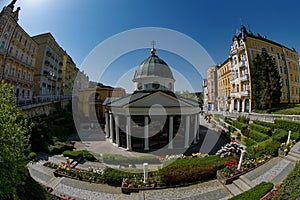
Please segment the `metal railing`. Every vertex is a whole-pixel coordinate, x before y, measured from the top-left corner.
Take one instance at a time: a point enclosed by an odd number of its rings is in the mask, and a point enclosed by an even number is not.
[[[33,96],[32,98],[25,96],[23,97],[15,98],[17,106],[21,107],[22,106],[26,106],[36,104],[52,102],[55,102],[63,100],[70,100],[72,99],[72,95],[46,95],[44,96]]]

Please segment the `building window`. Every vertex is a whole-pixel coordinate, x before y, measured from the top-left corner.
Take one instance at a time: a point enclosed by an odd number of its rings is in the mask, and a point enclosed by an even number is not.
[[[280,73],[282,74],[283,73],[282,68],[282,66],[280,66]]]
[[[273,52],[274,51],[273,47],[270,47],[271,51]]]
[[[5,70],[5,75],[8,75],[10,67],[9,63],[8,65],[7,63]]]
[[[26,78],[26,70],[25,72],[24,70],[22,79],[25,80]]]
[[[288,86],[289,85],[288,80],[287,78],[286,80],[286,86]]]
[[[28,73],[28,81],[31,81],[31,73]]]
[[[5,44],[5,41],[2,41],[0,48],[4,48]]]
[[[18,50],[16,50],[15,56],[17,59],[18,55]]]
[[[19,79],[21,75],[21,69],[18,70],[17,78]]]
[[[277,53],[277,57],[280,61],[280,55],[281,54]]]
[[[19,39],[19,42],[22,42],[22,34]]]
[[[7,32],[9,32],[11,28],[11,25],[9,23],[7,30]]]
[[[292,82],[293,80],[293,74],[290,74],[290,78]]]
[[[11,76],[15,76],[15,67],[13,67],[11,72]]]
[[[14,36],[14,38],[17,38],[18,34],[18,32],[16,32]]]

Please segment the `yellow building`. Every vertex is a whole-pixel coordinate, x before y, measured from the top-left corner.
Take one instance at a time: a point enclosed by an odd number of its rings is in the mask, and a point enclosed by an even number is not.
[[[46,33],[31,37],[39,44],[39,49],[36,60],[37,67],[35,71],[34,82],[35,80],[35,96],[46,96],[54,100],[60,97],[62,85],[62,69],[65,52],[59,45],[54,38],[51,33]]]
[[[95,88],[91,88],[79,89],[78,92],[78,99],[77,106],[79,113],[81,113],[85,116],[79,116],[88,120],[97,120],[95,119],[91,119],[93,111],[95,111],[97,119],[102,120],[104,120],[105,108],[105,106],[103,106],[103,103],[107,97],[124,97],[126,94],[125,89],[121,88],[103,87],[97,87]]]
[[[33,80],[35,65],[35,58],[38,48],[37,44],[23,29],[18,23],[20,6],[14,11],[14,1],[8,5],[4,7],[0,14],[0,80],[4,80],[4,81],[13,85],[18,105],[31,102],[33,97],[34,89],[34,85]]]
[[[79,70],[76,66],[71,57],[67,54],[65,54],[63,58],[62,75],[61,74],[62,80],[61,95],[67,96],[71,96],[73,92],[73,88],[74,86],[76,77]]]
[[[217,96],[218,110],[221,111],[229,111],[230,101],[230,96],[231,86],[230,81],[232,76],[231,67],[231,63],[230,59],[227,59],[226,61],[221,64],[217,67],[218,87],[218,98]]]
[[[230,109],[231,111],[248,112],[252,110],[251,103],[251,78],[256,78],[250,76],[252,62],[258,53],[259,55],[264,48],[274,59],[281,77],[282,89],[281,103],[299,103],[300,88],[299,84],[300,74],[298,60],[299,60],[299,56],[295,49],[291,49],[284,46],[259,35],[255,35],[251,33],[247,32],[246,28],[242,25],[241,29],[241,33],[233,38],[230,54],[232,64],[231,68],[232,72],[231,84],[232,90],[230,95],[231,97],[231,104]]]

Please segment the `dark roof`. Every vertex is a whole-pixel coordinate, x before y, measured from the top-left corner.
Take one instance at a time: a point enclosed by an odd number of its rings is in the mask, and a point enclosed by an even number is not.
[[[173,76],[171,69],[169,67],[166,62],[165,62],[157,56],[158,55],[153,54],[146,59],[140,64],[135,73],[134,78],[133,80],[146,77],[162,77],[167,78],[174,79]]]

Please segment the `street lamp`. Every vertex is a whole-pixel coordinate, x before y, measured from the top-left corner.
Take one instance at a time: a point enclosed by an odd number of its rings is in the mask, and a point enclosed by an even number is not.
[[[243,158],[243,154],[246,153],[246,150],[241,149],[241,153],[239,162],[237,170],[240,170],[242,163]]]

